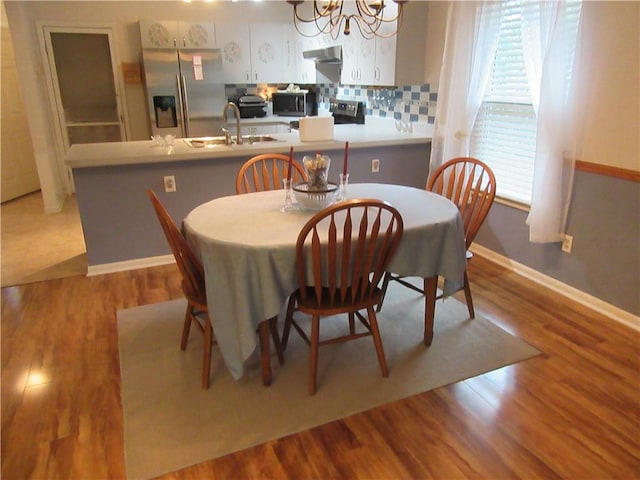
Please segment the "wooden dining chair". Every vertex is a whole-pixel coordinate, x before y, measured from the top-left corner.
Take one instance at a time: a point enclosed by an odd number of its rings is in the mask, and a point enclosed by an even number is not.
[[[486,164],[476,158],[468,157],[457,157],[446,162],[436,169],[428,181],[426,189],[444,196],[453,202],[459,209],[463,222],[467,262],[473,257],[472,253],[469,249],[486,217],[493,203],[496,192],[496,182],[494,173]],[[385,293],[390,280],[394,280],[409,288],[424,294],[424,291],[395,274],[386,273],[382,289]],[[464,277],[464,289],[467,306],[472,319],[475,315],[467,271],[465,268]],[[382,301],[378,306],[378,312],[382,305]]]
[[[236,179],[236,193],[238,194],[261,191],[276,190],[283,187],[282,181],[286,178],[288,170],[289,159],[288,155],[273,153],[267,153],[254,156],[245,162],[238,172]],[[304,181],[305,177],[305,172],[303,166],[295,160],[293,162],[292,180],[294,183]]]
[[[150,188],[147,192],[174,257],[182,278],[182,288],[187,301],[187,306],[183,326],[180,345],[181,350],[185,350],[193,323],[204,336],[202,379],[202,388],[208,389],[210,372],[212,346],[215,341],[206,295],[204,269],[200,260],[193,251],[154,192]],[[262,365],[263,384],[269,385],[271,381],[269,346],[269,330],[273,340],[280,363],[284,363],[284,358],[277,327],[277,316],[267,321],[261,323],[259,329]]]
[[[388,370],[374,307],[380,301],[382,292],[379,287],[386,268],[397,248],[403,233],[403,220],[399,212],[386,202],[373,199],[355,199],[332,205],[313,216],[300,231],[296,245],[296,265],[299,288],[290,296],[283,334],[283,349],[287,345],[292,325],[310,347],[309,379],[308,390],[311,395],[315,394],[319,347],[328,344],[353,340],[365,336],[372,336],[383,377],[388,377]],[[347,313],[349,326],[348,333],[329,339],[320,340],[320,317]],[[294,309],[311,315],[311,332],[309,337],[293,316]],[[356,316],[364,328],[356,330]],[[367,309],[366,317],[359,311]]]

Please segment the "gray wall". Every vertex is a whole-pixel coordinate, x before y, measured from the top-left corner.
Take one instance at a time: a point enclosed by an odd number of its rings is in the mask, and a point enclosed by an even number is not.
[[[153,188],[177,224],[196,206],[217,197],[235,194],[235,181],[237,172],[247,158],[236,157],[230,158],[192,161],[166,162],[159,165],[150,164],[83,168],[74,169],[77,196],[87,251],[88,267],[147,258],[171,253],[146,193],[147,188]],[[371,149],[350,148],[349,160],[350,182],[359,183],[370,182],[400,184],[423,188],[426,183],[428,169],[429,143]],[[177,193],[164,193],[162,179],[164,175],[175,175]],[[371,158],[382,158],[379,174],[371,173]],[[343,150],[327,150],[322,152],[335,159],[342,158]],[[336,181],[340,172],[339,165],[331,169],[330,180]],[[316,153],[300,151],[294,154],[299,161],[305,153],[310,154]]]
[[[529,243],[528,238],[527,213],[507,206],[495,203],[484,225],[476,238],[477,243],[489,249],[633,314],[640,316],[640,183],[582,171],[576,171],[571,207],[568,216],[567,233],[574,237],[572,253],[563,253],[558,243],[548,244]]]

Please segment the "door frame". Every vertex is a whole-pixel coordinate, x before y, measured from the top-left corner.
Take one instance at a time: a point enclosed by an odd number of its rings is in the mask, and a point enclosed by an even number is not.
[[[90,25],[71,22],[49,21],[38,21],[37,30],[43,69],[55,139],[56,154],[59,170],[68,194],[72,194],[75,190],[71,168],[65,164],[65,158],[69,148],[69,141],[65,121],[65,116],[61,98],[51,39],[51,33],[99,34],[107,36],[111,57],[112,71],[121,133],[123,141],[127,141],[130,137],[129,118],[123,78],[119,73],[120,57],[117,47],[117,29],[112,25]]]

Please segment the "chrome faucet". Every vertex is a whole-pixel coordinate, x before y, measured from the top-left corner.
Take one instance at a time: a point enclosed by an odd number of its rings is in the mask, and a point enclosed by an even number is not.
[[[228,102],[225,106],[223,112],[223,121],[227,123],[227,114],[229,107],[234,111],[236,119],[236,131],[237,135],[236,142],[238,145],[242,144],[242,140],[240,128],[240,113],[237,105],[232,102]],[[227,145],[231,145],[231,139],[230,135],[227,130],[225,134]],[[222,131],[225,131],[224,127]]]

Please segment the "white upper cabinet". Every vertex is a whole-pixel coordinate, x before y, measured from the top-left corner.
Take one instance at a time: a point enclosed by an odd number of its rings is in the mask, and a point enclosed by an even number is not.
[[[347,84],[370,85],[394,85],[395,79],[396,57],[396,47],[397,39],[395,35],[386,38],[378,36],[371,39],[365,39],[361,34],[356,24],[352,22],[350,36],[344,36],[341,32],[341,37],[343,48],[343,69],[341,75],[341,82]],[[384,35],[390,35],[396,28],[396,21],[381,25],[379,32]],[[386,16],[391,17],[397,14],[397,7],[395,3],[389,2],[385,7]]]
[[[396,35],[388,38],[378,37],[371,39],[366,39],[361,36],[356,27],[352,27],[351,35],[342,37],[343,57],[343,65],[341,75],[341,82],[345,84],[368,85],[393,85],[395,80],[396,42]]]
[[[286,57],[283,82],[288,83],[294,83],[309,84],[316,83],[316,68],[314,60],[304,59],[303,52],[307,50],[311,50],[315,48],[314,38],[310,38],[300,35],[293,24],[285,25],[285,49]]]
[[[388,38],[379,37],[375,39],[375,51],[373,75],[374,85],[394,85],[396,78],[396,54],[397,38],[395,35]]]
[[[375,41],[374,39],[369,40],[364,39],[357,31],[353,30],[350,36],[341,36],[342,44],[343,63],[341,74],[341,83],[346,84],[374,84]]]
[[[226,83],[252,83],[251,62],[249,24],[235,24],[221,23],[216,25],[216,42],[222,53],[224,78]]]
[[[287,60],[287,46],[284,39],[286,25],[274,24],[231,24],[221,23],[216,26],[216,39],[218,46],[222,51],[224,76],[226,83],[278,83],[285,82],[285,67]]]
[[[277,24],[251,24],[250,29],[251,59],[252,75],[252,83],[277,83],[283,81],[283,73],[286,61],[285,42],[285,30],[289,25]]]
[[[170,21],[140,20],[141,43],[143,48],[216,48],[215,24],[208,22],[186,22]]]
[[[215,28],[213,23],[181,22],[179,22],[179,48],[217,48],[216,41]]]

